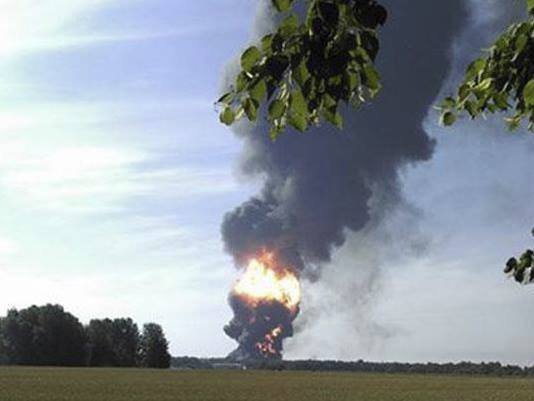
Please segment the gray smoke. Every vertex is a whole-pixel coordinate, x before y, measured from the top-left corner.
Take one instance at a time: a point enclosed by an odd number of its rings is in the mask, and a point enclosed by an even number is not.
[[[370,216],[369,201],[375,189],[388,194],[385,198],[392,203],[399,197],[398,178],[399,169],[407,164],[428,160],[432,154],[434,144],[422,127],[422,123],[449,69],[449,52],[454,36],[466,16],[462,0],[450,0],[446,2],[430,2],[426,0],[383,1],[390,11],[390,19],[381,34],[383,44],[377,65],[382,74],[384,89],[375,102],[358,111],[346,110],[344,114],[346,128],[340,132],[326,124],[305,134],[287,133],[274,142],[268,138],[266,123],[243,127],[236,132],[245,141],[241,170],[246,175],[265,178],[262,192],[226,215],[222,227],[223,238],[226,248],[237,260],[264,247],[279,249],[301,270],[310,265],[316,266],[329,262],[332,250],[345,242],[345,230],[357,231],[364,227]]]
[[[358,111],[348,109],[344,111],[345,127],[341,132],[325,124],[306,133],[287,132],[274,142],[269,139],[267,125],[261,122],[253,126],[244,123],[235,132],[245,142],[240,171],[247,176],[260,177],[264,182],[261,192],[225,216],[222,226],[222,234],[226,249],[233,256],[238,264],[248,255],[266,247],[275,250],[306,277],[317,278],[322,266],[330,262],[333,250],[345,244],[347,232],[358,232],[369,223],[371,214],[375,216],[401,202],[399,173],[405,165],[426,161],[432,156],[434,144],[423,128],[423,122],[450,69],[452,43],[466,19],[467,11],[464,0],[437,1],[421,0],[382,0],[390,12],[389,20],[381,33],[381,51],[377,61],[382,77],[384,89],[375,101]],[[273,13],[267,12],[261,21],[262,26],[268,26]],[[371,210],[371,199],[376,192],[380,194],[380,202],[374,202]],[[263,11],[271,0],[264,0],[260,6]]]

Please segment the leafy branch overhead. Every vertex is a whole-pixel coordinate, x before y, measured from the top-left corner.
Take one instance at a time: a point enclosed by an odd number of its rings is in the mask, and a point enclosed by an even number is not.
[[[495,43],[488,51],[487,57],[478,59],[471,63],[467,70],[464,80],[459,88],[456,96],[447,98],[441,103],[442,115],[442,123],[447,126],[454,124],[459,113],[468,113],[472,119],[483,116],[487,113],[503,112],[507,114],[505,120],[509,128],[513,130],[519,127],[523,121],[527,122],[529,130],[534,131],[534,0],[527,0],[529,16],[527,21],[512,25]]]
[[[263,37],[259,45],[248,48],[241,56],[241,70],[230,90],[217,101],[222,108],[220,118],[223,123],[230,125],[244,116],[251,121],[256,121],[262,104],[267,104],[267,118],[271,126],[270,135],[274,140],[289,125],[300,131],[305,131],[309,126],[319,124],[323,119],[338,127],[342,127],[343,120],[339,112],[340,103],[345,103],[357,107],[377,94],[381,87],[379,74],[373,64],[379,50],[377,28],[386,22],[388,11],[374,0],[309,0],[306,15],[301,18],[293,10],[294,0],[272,0],[273,6],[283,15],[276,31]]]
[[[527,250],[518,259],[514,257],[509,259],[504,270],[506,274],[509,274],[514,277],[515,280],[520,283],[526,284],[534,282],[534,250]],[[531,233],[534,237],[534,228]]]

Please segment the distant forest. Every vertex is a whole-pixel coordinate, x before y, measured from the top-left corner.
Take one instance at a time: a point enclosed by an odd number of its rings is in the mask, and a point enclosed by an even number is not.
[[[361,360],[351,362],[328,360],[301,360],[289,361],[279,360],[249,361],[237,363],[219,358],[203,359],[191,357],[174,357],[171,361],[171,366],[176,369],[236,369],[306,371],[323,371],[373,373],[431,374],[442,375],[473,375],[534,377],[534,367],[525,368],[512,365],[503,365],[499,362],[481,363],[466,362],[438,364],[434,363],[424,363],[368,362]]]
[[[86,325],[81,324],[78,318],[65,311],[61,305],[32,306],[22,310],[10,309],[5,317],[0,317],[0,365],[65,366],[171,368],[180,369],[233,369],[354,372],[456,375],[477,375],[534,377],[534,366],[526,368],[512,365],[503,365],[499,362],[483,363],[464,362],[439,364],[435,363],[386,363],[367,362],[362,360],[351,362],[341,361],[301,360],[290,361],[280,360],[254,360],[237,362],[224,358],[171,357],[168,350],[168,342],[161,326],[155,323],[144,324],[141,333],[136,323],[131,318],[103,319],[93,319]]]
[[[23,310],[10,309],[5,317],[0,317],[0,365],[65,366],[166,368],[170,367],[170,355],[168,351],[168,343],[160,325],[153,323],[145,324],[141,333],[136,323],[131,318],[105,319],[95,319],[90,321],[88,325],[82,325],[76,317],[65,311],[61,305],[48,305],[42,306],[32,306]]]

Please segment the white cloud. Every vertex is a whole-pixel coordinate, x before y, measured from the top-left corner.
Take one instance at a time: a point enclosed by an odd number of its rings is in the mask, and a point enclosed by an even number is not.
[[[41,147],[29,141],[21,141],[4,144],[3,148],[7,150],[9,156],[0,161],[0,186],[7,191],[9,199],[18,200],[32,208],[63,208],[68,207],[70,202],[89,198],[94,205],[94,196],[99,194],[107,198],[111,196],[120,194],[121,188],[111,186],[123,183],[128,173],[128,165],[144,160],[142,155],[130,150],[121,150],[112,148],[83,146],[77,147],[60,146]],[[106,191],[106,185],[110,185],[110,189]]]
[[[32,303],[59,302],[84,320],[99,316],[131,316],[139,322],[155,320],[169,327],[171,341],[178,338],[192,350],[211,346],[211,354],[218,352],[217,342],[229,343],[222,333],[213,340],[214,327],[218,330],[231,314],[225,303],[227,287],[233,274],[230,258],[223,254],[219,233],[219,220],[226,207],[225,196],[237,192],[230,166],[232,135],[222,136],[213,113],[213,125],[207,117],[212,107],[211,92],[207,91],[176,99],[162,99],[159,92],[142,91],[142,99],[124,98],[112,86],[104,96],[87,90],[87,81],[56,82],[29,71],[32,62],[47,63],[47,56],[16,58],[31,52],[110,42],[134,41],[169,36],[181,36],[202,31],[205,27],[152,31],[129,31],[128,27],[146,26],[138,20],[125,24],[124,32],[82,31],[89,26],[74,23],[98,7],[124,0],[0,0],[0,68],[4,73],[0,83],[0,96],[5,104],[0,113],[0,208],[8,213],[0,213],[0,316],[8,306],[25,307]],[[184,326],[206,325],[205,341],[199,341],[197,336],[184,335]],[[114,65],[115,69],[131,67],[125,59],[125,65]],[[152,1],[144,1],[147,7],[152,7]],[[122,29],[120,23],[109,29]]]
[[[2,257],[11,255],[16,254],[19,250],[19,246],[13,241],[9,239],[0,237],[0,264],[2,259]]]
[[[216,169],[187,166],[178,166],[167,168],[139,169],[139,165],[156,157],[133,149],[89,146],[68,147],[60,145],[56,147],[33,147],[31,142],[15,142],[1,145],[10,155],[0,161],[0,186],[6,190],[10,199],[17,199],[33,209],[53,209],[64,212],[75,211],[98,211],[120,207],[122,202],[133,196],[150,196],[157,193],[162,197],[168,199],[183,199],[188,197],[228,192],[235,189],[234,181],[228,172]]]
[[[0,0],[0,55],[5,56],[13,55],[25,48],[37,38],[42,39],[54,34],[69,21],[76,17],[81,13],[117,0],[42,0],[38,1],[32,0]]]
[[[81,15],[114,3],[118,3],[124,0],[41,0],[37,2],[33,0],[0,0],[0,8],[2,12],[0,16],[0,56],[16,56],[30,52],[62,49],[66,48],[117,42],[147,40],[161,38],[195,35],[213,31],[213,26],[206,24],[197,24],[158,31],[96,32],[85,34],[73,31],[65,31],[65,27]],[[217,28],[219,30],[229,28],[227,25]]]
[[[22,52],[37,51],[54,50],[67,48],[118,42],[137,41],[184,36],[188,36],[211,31],[212,28],[205,26],[194,26],[190,27],[183,27],[180,29],[176,29],[157,32],[137,32],[79,35],[52,35],[42,38],[33,38],[25,43],[20,45],[18,51]]]
[[[160,165],[158,150],[145,150],[143,141],[125,143],[131,136],[120,139],[113,135],[115,125],[148,115],[157,115],[179,110],[189,113],[200,108],[208,108],[209,102],[192,98],[190,101],[163,102],[159,104],[145,103],[113,103],[99,102],[25,104],[0,112],[0,127],[3,132],[0,141],[3,155],[0,161],[0,187],[7,191],[3,201],[11,200],[13,204],[21,204],[31,209],[51,209],[64,212],[91,212],[119,210],[130,197],[157,197],[176,200],[206,195],[227,193],[236,189],[236,185],[229,169],[196,165],[182,161],[178,158],[171,164]]]

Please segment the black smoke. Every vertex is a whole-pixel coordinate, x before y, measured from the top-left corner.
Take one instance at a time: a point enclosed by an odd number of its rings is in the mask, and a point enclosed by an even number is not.
[[[283,339],[293,336],[293,322],[299,311],[290,312],[285,306],[278,302],[274,301],[264,301],[253,307],[234,295],[230,297],[230,304],[234,312],[235,316],[229,324],[225,326],[225,333],[230,337],[236,340],[239,344],[238,348],[228,356],[229,359],[238,361],[254,359],[281,359],[283,348]],[[265,337],[277,328],[280,328],[280,335],[274,336],[270,340]],[[265,352],[260,346],[272,346],[272,352]]]
[[[376,100],[357,111],[349,109],[344,111],[345,128],[341,131],[325,124],[306,133],[287,132],[274,142],[269,139],[267,125],[262,122],[237,129],[237,134],[244,142],[241,170],[244,175],[262,178],[264,182],[261,192],[225,216],[222,226],[222,234],[226,249],[240,265],[246,257],[266,247],[277,251],[285,263],[289,263],[305,277],[318,278],[317,272],[330,261],[332,250],[344,244],[347,232],[361,230],[370,219],[370,198],[378,191],[384,201],[373,207],[385,208],[400,201],[399,174],[404,166],[428,160],[433,155],[434,142],[424,130],[423,123],[450,69],[452,44],[465,21],[467,12],[464,0],[431,1],[427,0],[385,0],[381,2],[389,9],[389,20],[381,32],[381,50],[377,60],[384,88]],[[230,335],[240,341],[240,348],[249,349],[240,339],[267,333],[268,328],[259,331],[255,326],[253,336],[240,315],[243,311],[230,299],[236,317],[227,328],[227,332],[232,332],[232,326],[239,323],[240,336]]]

